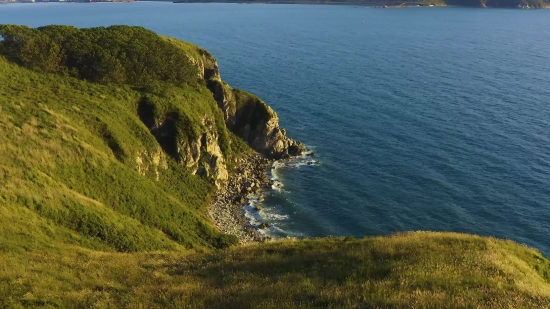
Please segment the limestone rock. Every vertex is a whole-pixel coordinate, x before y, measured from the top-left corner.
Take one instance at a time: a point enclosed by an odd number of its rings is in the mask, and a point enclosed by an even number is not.
[[[167,169],[167,164],[165,156],[160,148],[157,151],[151,152],[147,150],[142,150],[136,154],[136,166],[138,171],[141,175],[145,176],[150,173],[152,173],[158,182],[160,178],[160,169]]]
[[[231,94],[224,88],[224,96],[216,99],[224,99],[217,104],[223,109],[226,116],[226,124],[233,132],[242,138],[255,150],[272,159],[279,159],[299,155],[308,150],[299,142],[297,142],[286,136],[286,130],[279,127],[279,118],[272,108],[255,96],[237,89],[233,89]],[[224,98],[230,98],[231,100],[226,102]]]
[[[207,86],[211,92],[219,107],[224,112],[224,117],[227,127],[243,139],[255,150],[272,159],[277,159],[300,155],[307,150],[300,142],[297,142],[286,136],[286,130],[279,127],[279,120],[277,114],[264,102],[255,96],[246,92],[237,89],[233,89],[227,84],[221,80],[219,69],[216,59],[209,53],[205,50],[199,49],[200,59],[195,59],[191,61],[199,67],[200,75],[207,82]]]
[[[178,148],[178,152],[180,156],[182,163],[190,167],[197,167],[196,174],[203,174],[210,178],[214,179],[217,185],[221,182],[228,180],[228,173],[225,162],[225,159],[218,143],[218,136],[214,120],[205,115],[203,119],[204,130],[201,135],[192,140],[182,140]]]

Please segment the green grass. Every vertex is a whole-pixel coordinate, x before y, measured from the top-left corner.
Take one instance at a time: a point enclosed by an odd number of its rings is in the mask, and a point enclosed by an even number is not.
[[[289,240],[260,245],[245,246],[206,254],[161,252],[155,253],[106,253],[76,248],[37,249],[25,254],[0,253],[0,306],[12,308],[42,306],[77,308],[548,308],[550,304],[549,262],[538,251],[507,241],[462,234],[418,232],[359,240],[340,238],[295,241]]]
[[[550,262],[537,251],[512,242],[463,234],[421,232],[363,239],[333,238],[310,240],[287,240],[263,244],[226,248],[235,243],[235,238],[218,232],[204,213],[215,188],[210,180],[196,175],[157,141],[150,128],[171,121],[173,138],[178,142],[195,140],[206,130],[214,130],[230,169],[234,168],[234,160],[251,152],[246,143],[226,128],[222,114],[203,80],[176,86],[172,83],[153,83],[145,87],[93,83],[58,74],[45,74],[22,68],[0,56],[0,221],[0,308],[398,308],[550,308]],[[236,89],[237,112],[246,114],[250,123],[274,112],[255,96]],[[204,51],[190,44],[164,38],[193,57],[202,57]]]
[[[131,251],[186,248],[210,248],[218,243],[221,235],[213,228],[203,211],[214,189],[208,180],[191,174],[186,168],[164,153],[152,134],[139,118],[137,111],[143,93],[126,86],[99,85],[66,77],[36,73],[16,66],[0,58],[0,129],[3,133],[0,137],[0,178],[4,179],[0,191],[0,207],[25,207],[29,212],[20,219],[29,221],[31,214],[51,225],[61,228],[56,236],[64,242],[75,243],[92,248],[108,248],[119,251]],[[172,110],[193,127],[189,135],[200,136],[201,125],[199,115],[210,114],[217,121],[223,123],[223,117],[211,95],[205,87],[199,85],[192,89],[180,89],[181,95],[173,91],[159,96],[170,102]],[[229,146],[230,135],[225,128],[218,125],[220,143],[224,144],[225,155],[229,158],[237,155]],[[18,232],[15,226],[13,231],[8,231],[3,236],[12,239]],[[10,224],[0,217],[0,225]],[[76,238],[67,235],[78,234]]]

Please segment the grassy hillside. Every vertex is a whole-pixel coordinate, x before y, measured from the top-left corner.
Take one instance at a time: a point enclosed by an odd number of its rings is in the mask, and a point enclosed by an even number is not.
[[[512,242],[467,235],[423,232],[359,240],[340,238],[295,241],[288,240],[266,244],[226,248],[236,243],[235,237],[219,233],[204,212],[215,189],[215,181],[209,175],[198,173],[198,167],[210,164],[213,145],[199,141],[214,139],[230,171],[236,159],[250,152],[250,147],[226,128],[223,113],[198,69],[216,71],[215,59],[208,58],[208,67],[199,61],[206,52],[190,44],[159,37],[142,28],[122,27],[84,31],[84,38],[73,28],[53,27],[47,37],[34,30],[10,26],[0,28],[4,40],[0,45],[0,216],[0,308],[397,308],[550,308],[550,262],[537,251]],[[146,41],[169,44],[183,71],[174,74],[153,66],[160,60],[144,54],[136,64],[120,55]],[[257,98],[236,90],[236,109],[261,102]],[[101,39],[109,31],[126,38],[113,47],[116,41]],[[115,63],[116,72],[91,70],[90,66],[97,62],[103,69]],[[90,49],[78,48],[79,55],[72,48],[84,45]]]
[[[137,308],[405,308],[550,308],[550,262],[534,250],[506,241],[459,234],[418,232],[387,237],[378,237],[361,240],[335,239],[288,241],[234,248],[207,254],[159,253],[107,253],[70,247],[36,249],[23,254],[0,252],[0,307]]]
[[[208,89],[199,83],[178,87],[164,86],[155,92],[141,90],[125,85],[91,83],[68,76],[38,73],[20,67],[0,57],[0,144],[0,180],[3,184],[0,188],[0,229],[3,240],[0,245],[5,250],[21,250],[23,246],[38,247],[51,242],[70,243],[93,249],[124,251],[203,248],[219,247],[236,241],[213,230],[203,211],[215,187],[206,178],[193,175],[192,171],[165,152],[138,115],[139,104],[145,100],[156,107],[154,117],[160,117],[166,112],[176,118],[175,129],[189,135],[200,135],[203,125],[200,120],[203,114],[212,115],[220,125],[218,137],[225,137],[226,156],[230,158],[239,155],[229,149],[230,132],[225,129],[221,112]]]

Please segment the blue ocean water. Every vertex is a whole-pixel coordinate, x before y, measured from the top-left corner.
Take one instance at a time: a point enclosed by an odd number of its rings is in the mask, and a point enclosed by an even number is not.
[[[289,135],[303,142],[315,151],[319,166],[295,161],[279,167],[275,173],[284,185],[283,190],[272,192],[265,200],[264,219],[274,224],[279,234],[309,236],[341,235],[366,236],[414,230],[458,231],[513,239],[537,248],[548,256],[550,250],[550,10],[530,10],[440,8],[378,9],[344,6],[131,3],[0,5],[0,22],[40,26],[55,23],[84,27],[117,24],[141,25],[163,34],[192,42],[210,50],[218,59],[223,77],[230,85],[256,93],[276,110]]]

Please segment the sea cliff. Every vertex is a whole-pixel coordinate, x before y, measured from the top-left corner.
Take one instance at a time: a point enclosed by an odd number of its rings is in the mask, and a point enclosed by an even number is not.
[[[411,308],[550,308],[550,261],[538,251],[510,241],[456,233],[417,232],[357,240],[352,237],[331,237],[312,240],[287,239],[262,243],[239,212],[245,194],[257,191],[270,182],[264,175],[271,161],[302,153],[306,147],[286,136],[274,111],[257,97],[223,83],[216,61],[209,53],[191,44],[159,36],[143,28],[121,26],[87,29],[51,25],[40,29],[6,25],[0,26],[0,261],[0,308]],[[240,241],[248,245],[235,246]]]
[[[68,170],[44,168],[37,169],[54,177],[59,184],[70,187],[121,215],[137,221],[143,227],[141,234],[149,229],[159,229],[171,241],[150,242],[150,246],[224,247],[238,240],[219,233],[231,225],[247,230],[245,238],[255,233],[243,218],[243,200],[252,184],[255,191],[265,184],[266,160],[283,159],[302,154],[306,148],[286,135],[286,131],[280,127],[277,115],[267,104],[252,94],[231,87],[222,80],[216,59],[207,51],[192,44],[159,36],[143,28],[119,26],[104,28],[82,29],[63,26],[52,26],[36,29],[11,25],[1,25],[0,32],[3,40],[0,46],[0,53],[4,58],[5,74],[26,78],[26,74],[38,81],[37,90],[41,97],[34,98],[31,91],[27,100],[43,102],[36,106],[26,106],[24,114],[9,116],[29,122],[27,115],[36,114],[31,126],[57,122],[44,116],[43,111],[59,116],[64,126],[74,127],[76,140],[65,146],[64,152],[73,153],[73,161],[61,162]],[[148,237],[129,235],[124,232],[124,224],[116,228],[110,227],[110,223],[94,219],[88,215],[81,217],[78,210],[69,210],[79,217],[76,228],[68,218],[60,221],[63,225],[87,237],[100,235],[99,243],[114,244],[124,239],[118,250],[138,250]],[[22,149],[30,151],[47,140],[57,141],[59,132],[52,131]],[[235,186],[237,174],[246,166],[252,172]],[[128,192],[120,183],[127,183],[150,196]],[[27,92],[26,83],[13,80],[17,92]],[[50,219],[55,217],[53,205],[41,207]],[[218,215],[229,203],[233,206],[230,217]],[[94,165],[108,166],[114,164],[118,167],[100,173]],[[91,179],[80,173],[83,169],[102,176]],[[209,205],[217,205],[209,212],[202,211]],[[161,216],[155,214],[155,207],[162,207]],[[79,173],[78,177],[66,174],[72,170]],[[223,198],[229,191],[232,199]],[[253,174],[257,176],[254,182],[250,179]],[[207,212],[212,219],[204,218]],[[96,208],[90,212],[96,216]],[[151,179],[155,184],[146,184]],[[105,185],[113,189],[104,190]]]
[[[286,135],[286,129],[280,128],[278,117],[274,110],[263,101],[254,95],[239,89],[234,89],[222,80],[217,61],[209,52],[191,44],[166,38],[174,44],[180,45],[186,50],[193,50],[189,54],[190,61],[198,68],[198,76],[205,81],[218,106],[222,110],[227,128],[249,145],[257,153],[244,156],[236,161],[233,173],[228,174],[224,159],[216,144],[217,138],[203,138],[206,142],[211,141],[212,146],[205,148],[216,150],[208,153],[210,159],[206,169],[198,170],[199,174],[214,175],[217,181],[218,189],[208,210],[209,215],[218,229],[225,233],[237,236],[242,243],[263,241],[268,238],[257,233],[260,226],[253,226],[244,215],[243,207],[247,201],[247,196],[252,193],[261,194],[262,190],[269,189],[272,185],[267,176],[267,172],[274,160],[286,159],[303,154],[307,149],[301,142],[295,141]],[[196,159],[191,162],[197,162],[200,155],[200,140],[194,143],[196,151],[184,151],[183,156],[192,154]],[[212,130],[203,133],[207,136],[212,135]]]

